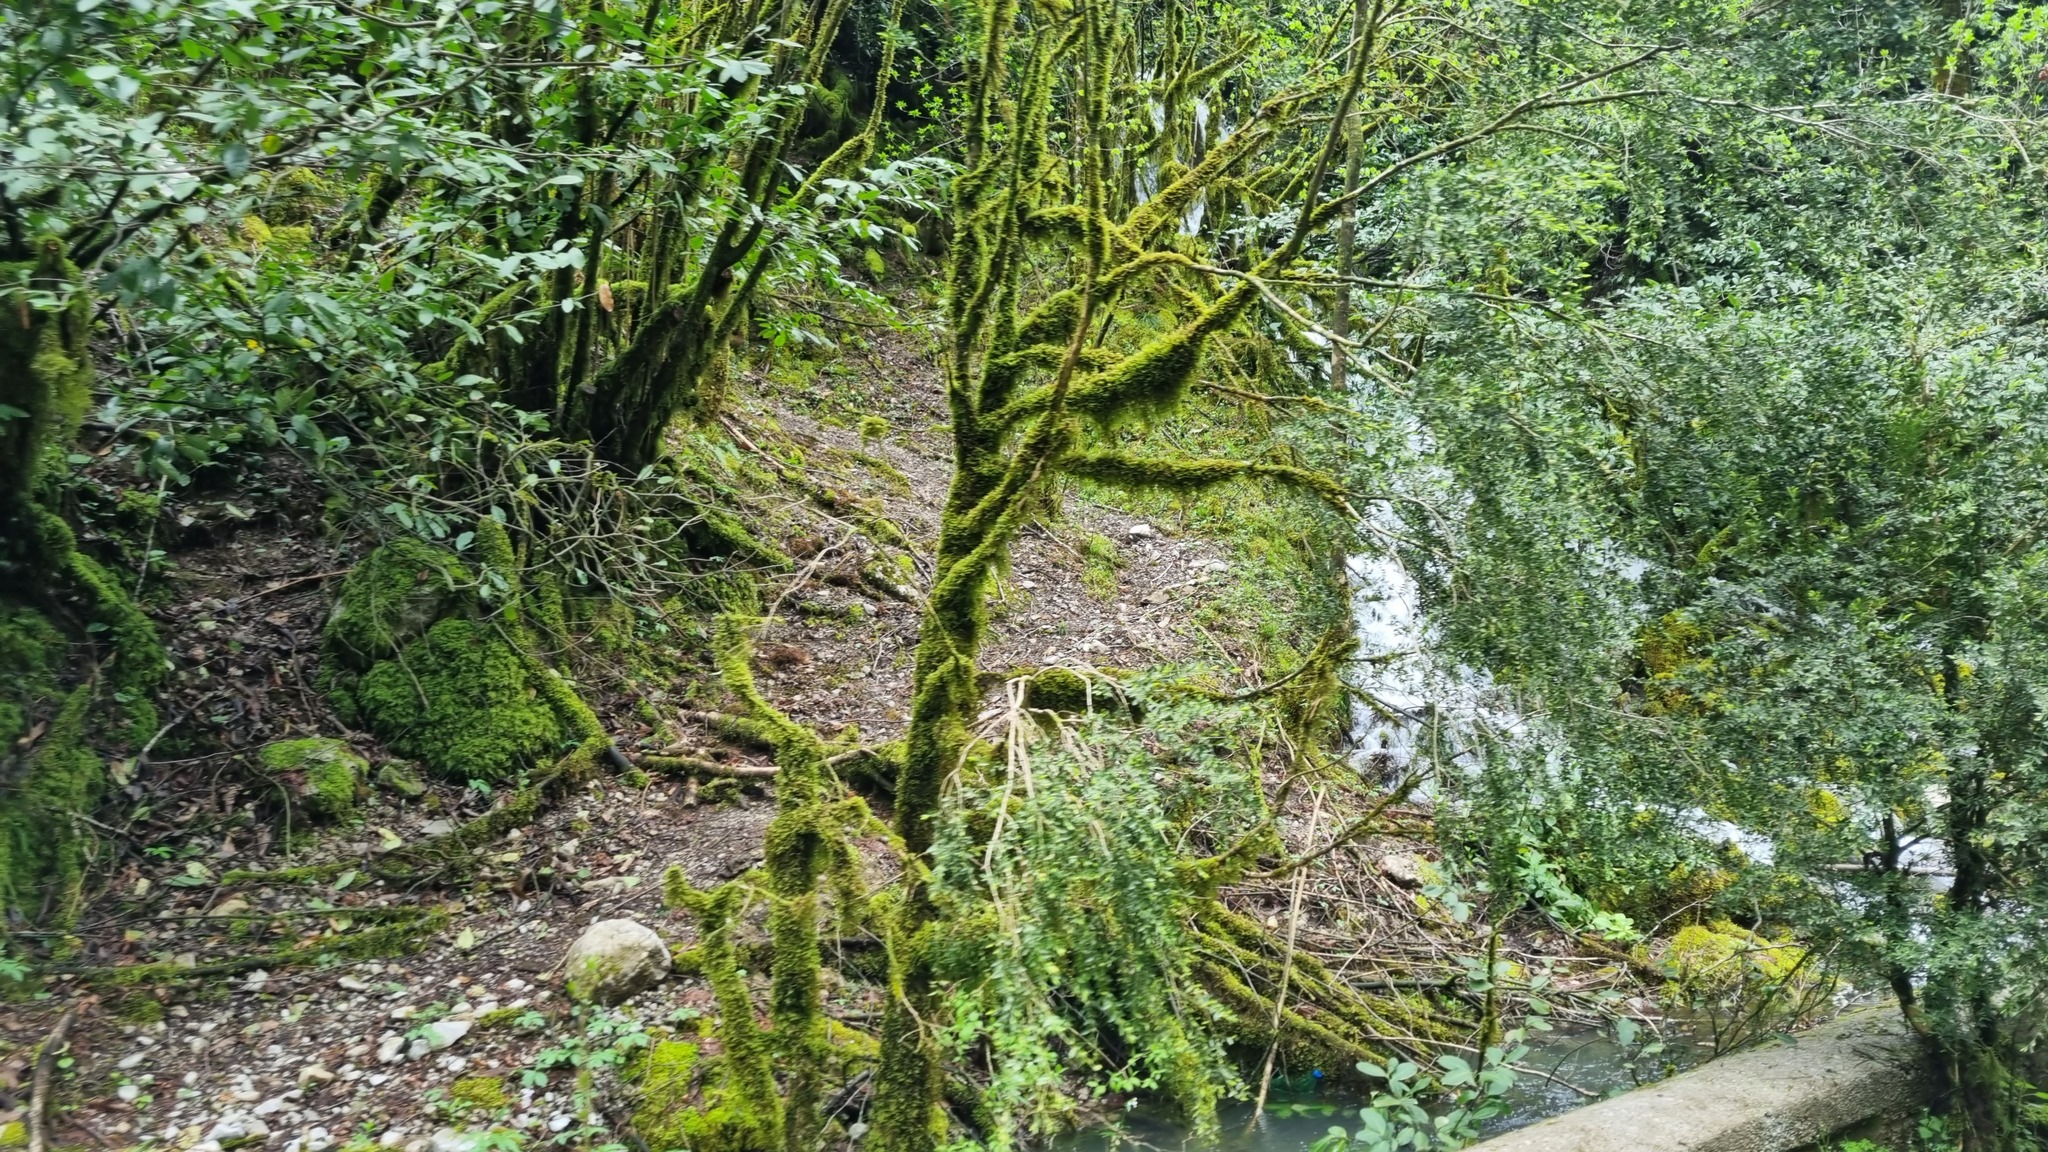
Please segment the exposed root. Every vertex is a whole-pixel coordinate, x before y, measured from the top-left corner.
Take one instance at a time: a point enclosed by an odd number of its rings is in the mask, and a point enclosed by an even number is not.
[[[189,966],[168,962],[74,970],[70,973],[86,983],[115,987],[179,982],[202,978],[240,974],[260,969],[271,970],[316,962],[324,957],[371,959],[413,954],[449,924],[446,911],[405,908],[403,918],[379,927],[260,953],[237,956],[215,962]]]

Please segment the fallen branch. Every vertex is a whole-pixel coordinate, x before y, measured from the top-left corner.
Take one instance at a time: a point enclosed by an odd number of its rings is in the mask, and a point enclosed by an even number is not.
[[[637,765],[644,770],[656,771],[671,775],[695,778],[710,777],[737,779],[773,779],[779,771],[774,765],[727,764],[692,756],[663,753],[638,757]]]

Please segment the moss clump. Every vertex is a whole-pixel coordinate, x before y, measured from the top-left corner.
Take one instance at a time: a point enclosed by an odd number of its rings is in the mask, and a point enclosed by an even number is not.
[[[412,538],[399,538],[379,547],[349,573],[323,632],[328,660],[358,674],[394,657],[445,616],[466,606],[475,577],[452,554]]]
[[[1094,598],[1106,601],[1114,599],[1118,588],[1117,571],[1119,560],[1116,544],[1106,536],[1097,534],[1090,537],[1083,548],[1084,564],[1082,582],[1085,589]]]
[[[656,1044],[641,1065],[641,1102],[632,1117],[634,1128],[651,1152],[666,1152],[673,1149],[695,1148],[683,1127],[683,1118],[689,1112],[699,1061],[699,1046],[685,1041],[669,1040]]]
[[[451,617],[434,625],[398,658],[379,663],[363,676],[353,695],[360,717],[398,752],[416,759],[435,774],[454,780],[502,780],[563,743],[564,725],[529,672],[529,662],[490,625]]]
[[[451,1102],[466,1108],[492,1112],[510,1107],[511,1101],[502,1078],[485,1076],[473,1076],[459,1079],[450,1086],[448,1095]]]
[[[478,1029],[489,1029],[508,1025],[517,1021],[525,1010],[518,1008],[502,1007],[483,1014],[476,1018],[475,1025]]]
[[[26,1127],[22,1121],[16,1120],[0,1125],[0,1148],[11,1148],[24,1147],[27,1143]]]
[[[1663,954],[1663,968],[1671,975],[1673,992],[1712,995],[1729,993],[1747,985],[1777,985],[1796,978],[1805,958],[1803,950],[1792,944],[1773,943],[1726,920],[1707,925],[1689,925],[1677,931]]]
[[[380,787],[408,800],[416,800],[425,796],[428,790],[427,785],[414,766],[406,761],[392,760],[382,765],[376,774],[375,783]]]
[[[313,737],[271,743],[259,750],[259,761],[268,773],[287,782],[310,815],[326,819],[342,819],[353,813],[367,777],[368,762],[340,739]]]
[[[123,1022],[136,1025],[151,1025],[162,1021],[166,1014],[161,1002],[149,996],[138,993],[122,996],[112,1008],[114,1015]]]

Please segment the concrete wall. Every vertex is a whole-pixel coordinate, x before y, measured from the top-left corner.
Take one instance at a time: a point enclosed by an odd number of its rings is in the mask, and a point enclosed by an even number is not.
[[[1915,1111],[1927,1102],[1930,1080],[1919,1043],[1907,1032],[1895,1007],[1861,1010],[1785,1041],[1718,1059],[1690,1072],[1540,1122],[1474,1146],[1479,1152],[1787,1152],[1874,1121]]]

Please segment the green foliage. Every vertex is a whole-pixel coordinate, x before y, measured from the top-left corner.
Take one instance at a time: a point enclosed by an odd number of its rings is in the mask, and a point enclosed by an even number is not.
[[[1243,718],[1234,711],[1138,686],[1132,691],[1145,702],[1142,729],[1103,711],[1082,716],[1049,735],[1029,723],[1010,728],[1007,773],[966,784],[946,812],[933,849],[933,900],[952,928],[933,960],[955,989],[947,1008],[946,1042],[957,1052],[986,1049],[994,1077],[983,1097],[996,1126],[989,1139],[1003,1143],[1014,1130],[1048,1132],[1075,1114],[1064,1075],[1079,1076],[1089,1093],[1140,1091],[1165,1097],[1200,1126],[1212,1125],[1215,1102],[1233,1079],[1223,1055],[1224,1012],[1196,978],[1189,913],[1210,895],[1181,845],[1232,842],[1264,816],[1257,780],[1234,758]]]
[[[1355,1131],[1333,1126],[1326,1136],[1311,1144],[1311,1152],[1399,1152],[1402,1148],[1423,1152],[1459,1150],[1479,1140],[1485,1123],[1508,1112],[1507,1094],[1516,1082],[1515,1064],[1530,1052],[1519,1028],[1481,1053],[1481,1065],[1476,1070],[1465,1057],[1447,1054],[1437,1058],[1435,1069],[1426,1070],[1411,1061],[1397,1060],[1386,1064],[1360,1063],[1359,1070],[1385,1084],[1358,1113],[1360,1125]],[[1426,1101],[1442,1100],[1446,1103],[1433,1109],[1423,1107]]]

